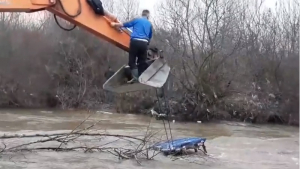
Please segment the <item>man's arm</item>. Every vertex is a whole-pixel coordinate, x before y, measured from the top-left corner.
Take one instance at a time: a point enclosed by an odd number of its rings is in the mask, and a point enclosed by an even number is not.
[[[149,40],[153,39],[152,38],[152,34],[153,28],[151,24],[151,26],[149,36]]]
[[[133,19],[127,22],[123,23],[123,27],[130,28],[128,27],[133,27],[135,24],[137,20],[136,18]]]
[[[148,45],[149,45],[152,38],[152,33],[153,29],[151,24],[151,26],[149,34],[149,38]]]
[[[113,22],[112,21],[111,26],[123,27],[127,27],[126,28],[134,26],[134,25],[136,22],[136,18],[133,19],[129,21],[124,23],[119,23]]]

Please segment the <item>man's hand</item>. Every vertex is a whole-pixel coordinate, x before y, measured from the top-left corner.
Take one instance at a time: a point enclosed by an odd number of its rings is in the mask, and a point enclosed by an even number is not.
[[[110,24],[113,28],[114,26],[115,28],[116,24],[115,22],[111,22]]]
[[[109,24],[113,27],[120,27],[124,25],[122,23],[112,22]]]

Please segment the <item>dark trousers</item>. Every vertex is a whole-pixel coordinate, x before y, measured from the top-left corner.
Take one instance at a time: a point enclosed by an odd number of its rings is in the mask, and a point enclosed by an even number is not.
[[[148,42],[137,40],[132,40],[130,41],[129,58],[129,62],[128,64],[131,70],[137,68],[138,70],[139,76],[147,69],[148,65],[146,62],[147,58],[147,56]],[[136,61],[137,63],[139,65],[136,65]],[[137,58],[137,62],[136,60]]]

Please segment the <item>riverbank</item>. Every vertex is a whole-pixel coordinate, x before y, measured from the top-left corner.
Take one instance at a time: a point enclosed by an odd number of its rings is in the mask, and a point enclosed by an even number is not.
[[[177,121],[194,122],[198,121],[207,122],[214,120],[238,121],[243,122],[265,124],[267,123],[291,125],[299,126],[299,113],[297,105],[298,103],[291,101],[283,101],[279,96],[275,96],[270,94],[263,97],[264,96],[249,95],[236,94],[212,99],[205,97],[199,100],[187,96],[168,99],[160,99],[160,102],[157,102],[157,98],[153,97],[144,97],[140,99],[136,96],[128,96],[116,99],[114,104],[111,106],[119,113],[149,114],[151,109],[153,109],[158,113],[165,114],[168,112],[172,118]]]
[[[258,125],[274,124],[294,126],[298,127],[299,125],[298,119],[294,119],[290,120],[291,121],[287,123],[281,121],[283,117],[277,116],[274,114],[266,114],[268,113],[261,114],[257,114],[255,118],[247,117],[248,114],[237,111],[228,111],[216,109],[209,112],[207,111],[203,113],[210,113],[211,118],[208,121],[205,117],[203,121],[203,115],[200,117],[192,116],[193,115],[186,112],[182,113],[174,112],[174,107],[169,116],[169,121],[181,122],[204,123],[219,123],[223,121],[234,122],[241,122],[251,124],[260,124]],[[156,117],[152,114],[151,110],[155,110],[159,112],[157,105],[148,106],[142,105],[143,108],[138,109],[137,110],[138,106],[135,105],[131,106],[137,109],[131,109],[131,111],[125,112],[118,107],[114,104],[101,104],[100,106],[89,108],[91,109],[81,108],[76,108],[78,109],[72,108],[65,109],[57,108],[49,108],[37,107],[33,108],[29,107],[16,108],[10,107],[4,108],[0,108],[0,111],[30,112],[31,111],[39,112],[43,113],[48,112],[55,112],[55,114],[59,115],[59,113],[88,113],[88,111],[94,112],[97,114],[136,114],[148,117]],[[155,118],[158,120],[163,120],[160,118]],[[160,105],[164,108],[164,104]],[[146,106],[149,109],[145,109]],[[293,120],[295,122],[290,122]],[[127,107],[130,108],[130,106]]]

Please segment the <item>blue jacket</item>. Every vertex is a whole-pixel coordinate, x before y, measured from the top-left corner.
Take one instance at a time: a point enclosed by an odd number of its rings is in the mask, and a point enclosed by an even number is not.
[[[136,18],[128,22],[124,23],[123,24],[124,27],[128,28],[133,27],[131,35],[131,39],[135,39],[135,38],[148,40],[148,43],[151,40],[152,36],[152,25],[150,21],[148,21],[148,19],[142,17],[140,18]]]

